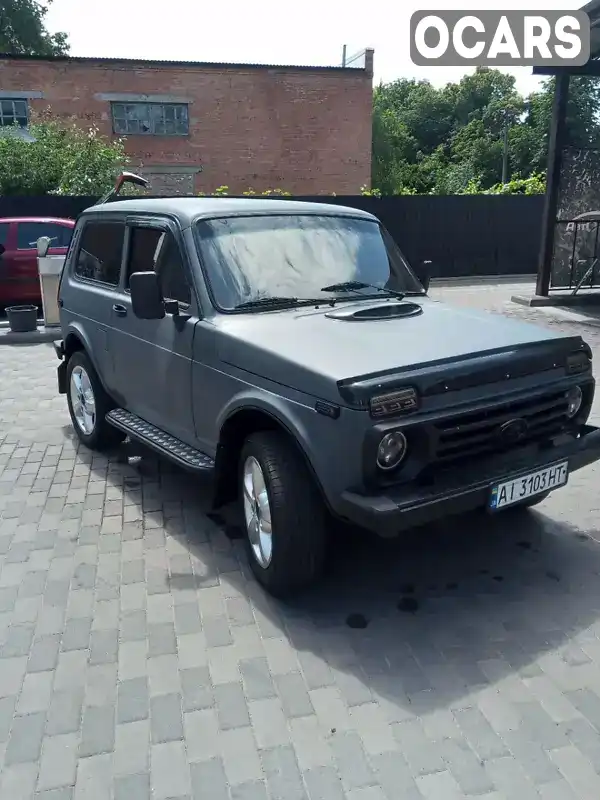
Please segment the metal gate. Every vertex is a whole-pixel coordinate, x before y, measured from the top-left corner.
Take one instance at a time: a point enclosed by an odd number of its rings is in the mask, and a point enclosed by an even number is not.
[[[574,290],[600,288],[600,239],[599,235],[600,217],[600,149],[569,147],[562,152],[559,186],[557,219],[555,225],[550,289],[555,290]]]

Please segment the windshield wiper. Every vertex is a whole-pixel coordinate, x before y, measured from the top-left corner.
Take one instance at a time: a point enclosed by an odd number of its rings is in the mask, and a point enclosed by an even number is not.
[[[368,283],[357,281],[348,281],[345,282],[334,284],[328,286],[322,287],[321,291],[339,292],[354,291],[369,288],[388,294],[390,296],[395,297],[401,300],[405,297],[405,293],[400,292]]]
[[[269,297],[260,298],[243,302],[235,306],[234,310],[269,308],[289,308],[298,306],[302,301],[296,297],[273,296]]]

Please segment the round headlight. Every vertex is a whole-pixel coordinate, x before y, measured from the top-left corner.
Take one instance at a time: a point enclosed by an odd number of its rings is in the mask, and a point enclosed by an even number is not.
[[[395,469],[402,461],[407,451],[407,445],[406,438],[402,432],[397,431],[385,435],[382,439],[378,447],[377,454],[377,466],[382,470],[387,471]]]
[[[567,416],[571,418],[575,417],[579,411],[581,407],[583,399],[583,394],[581,389],[579,386],[575,386],[567,391],[566,398],[568,403]]]

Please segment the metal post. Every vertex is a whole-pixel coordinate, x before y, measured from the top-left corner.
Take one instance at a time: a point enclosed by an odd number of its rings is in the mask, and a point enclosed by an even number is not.
[[[546,179],[546,189],[544,209],[542,223],[542,231],[536,287],[536,294],[547,297],[549,293],[556,221],[557,217],[560,172],[566,127],[566,116],[569,91],[569,74],[563,72],[556,74],[552,116],[549,138],[548,161]]]
[[[347,49],[347,45],[344,44],[343,46],[342,63],[342,67],[346,67]]]

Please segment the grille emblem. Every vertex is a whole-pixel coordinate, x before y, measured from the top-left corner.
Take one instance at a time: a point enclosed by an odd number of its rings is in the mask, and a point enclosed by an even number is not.
[[[498,436],[502,444],[507,445],[512,445],[522,440],[527,434],[529,427],[528,423],[525,419],[519,418],[517,419],[510,420],[501,425],[498,431]]]

